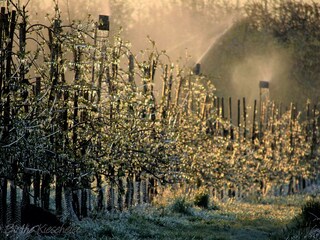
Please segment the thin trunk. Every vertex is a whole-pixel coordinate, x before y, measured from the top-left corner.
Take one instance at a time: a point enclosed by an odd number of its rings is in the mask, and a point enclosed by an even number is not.
[[[44,174],[42,179],[41,190],[41,207],[47,210],[49,210],[50,200],[50,188],[51,178],[50,174]]]
[[[137,174],[135,178],[136,188],[136,202],[139,206],[141,203],[141,179],[139,174]]]
[[[1,214],[0,213],[1,218],[0,221],[2,226],[6,226],[7,222],[7,188],[8,182],[6,178],[2,178],[0,184],[1,182],[0,196],[2,197],[0,198],[1,202],[0,210]]]
[[[148,194],[148,189],[147,180],[145,180],[147,179],[143,180],[141,185],[142,187],[142,199],[143,203],[148,203],[148,196],[147,192]]]
[[[80,208],[79,197],[77,191],[72,191],[71,196],[72,194],[72,207],[78,219],[80,219]]]
[[[56,180],[55,197],[55,204],[56,214],[59,216],[63,215],[62,214],[63,209],[62,204],[62,193],[63,189],[62,178],[58,175],[57,174]]]
[[[40,173],[41,172],[37,171],[34,176],[33,182],[34,196],[34,204],[37,206],[39,206],[40,194],[41,177]]]
[[[148,197],[150,202],[152,202],[155,197],[156,196],[158,191],[157,190],[157,180],[155,178],[151,177],[150,179],[149,177],[149,186],[148,191],[149,197]]]
[[[110,212],[114,211],[115,207],[115,194],[114,187],[115,189],[114,179],[112,178],[111,177],[110,182],[108,197],[108,204],[107,208]]]
[[[87,189],[82,189],[81,192],[81,217],[86,218],[88,215],[88,206],[87,208],[88,202],[88,193]]]
[[[75,223],[79,221],[79,220],[73,208],[72,202],[73,202],[72,196],[72,192],[70,187],[65,187],[64,190],[65,195],[66,207],[68,217],[71,222],[75,222]]]
[[[99,211],[103,210],[104,206],[103,202],[104,202],[103,194],[102,183],[102,179],[100,175],[98,174],[96,174],[97,191],[98,192],[97,201],[97,205],[98,211]]]
[[[179,103],[181,91],[182,85],[182,81],[183,81],[182,77],[179,77],[178,82],[178,83],[177,87],[176,92],[175,107],[177,108]]]
[[[121,177],[118,180],[118,205],[119,211],[123,211],[123,202],[124,186],[123,181]]]
[[[130,174],[127,178],[126,182],[127,184],[127,188],[125,196],[125,200],[126,208],[129,208],[133,206],[134,190],[133,184],[133,180],[131,175]]]
[[[12,224],[17,224],[17,215],[18,211],[17,204],[17,188],[14,181],[10,181],[10,216],[9,220],[10,219],[9,223]]]

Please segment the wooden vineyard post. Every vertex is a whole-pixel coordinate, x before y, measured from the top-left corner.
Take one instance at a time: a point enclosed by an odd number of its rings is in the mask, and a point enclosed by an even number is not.
[[[136,204],[141,204],[141,172],[139,171],[135,173],[135,180],[136,198]],[[148,85],[147,78],[148,80],[151,76],[150,75],[150,66],[144,66],[143,71],[143,77],[142,81],[143,85],[143,93],[142,93],[144,97],[147,97],[148,90]],[[141,117],[142,119],[146,119],[147,117],[147,110],[144,106],[141,112]]]
[[[33,185],[34,193],[34,205],[39,206],[40,192],[40,190],[41,176],[39,171],[36,171],[34,174]],[[41,79],[42,78],[38,77],[36,79],[35,94],[36,100],[37,102],[40,98],[41,88]],[[35,167],[38,168],[38,163],[37,164],[36,162]]]
[[[79,138],[78,133],[78,125],[80,120],[79,117],[79,103],[80,91],[77,85],[80,84],[81,71],[80,68],[81,60],[81,56],[82,54],[79,46],[76,46],[74,50],[75,73],[74,80],[74,84],[76,85],[77,89],[74,90],[73,109],[73,127],[72,136],[73,152],[74,156],[79,156],[77,151]],[[74,187],[73,180],[69,179],[70,184],[72,193],[72,203],[73,209],[75,212],[78,218],[80,218],[80,208],[79,197],[77,193],[73,188]],[[74,179],[78,174],[77,169],[78,168],[76,164],[74,166],[74,171],[73,175]]]
[[[225,110],[224,99],[222,96],[221,101],[221,118],[224,119],[225,117]]]
[[[63,207],[62,203],[63,199],[63,176],[62,178],[63,173],[61,173],[60,169],[61,167],[67,159],[66,159],[62,157],[58,157],[56,160],[56,168],[55,172],[56,176],[55,183],[55,205],[56,215],[61,216],[63,212]],[[61,135],[62,139],[63,143],[64,142],[62,146],[60,145],[63,150],[63,151],[67,151],[67,147],[68,149],[70,144],[68,134],[68,109],[69,93],[69,89],[65,87],[64,89],[62,93],[63,99],[63,107],[62,111],[60,115],[60,127],[62,131]],[[61,76],[62,84],[65,86],[66,84],[65,74],[62,71]],[[62,58],[61,53],[61,49],[59,49],[59,54],[61,59]]]
[[[171,68],[170,73],[169,80],[167,88],[167,97],[166,106],[167,112],[170,107],[172,99],[172,91],[173,79],[172,70]]]
[[[308,101],[306,108],[306,121],[305,136],[306,136],[305,140],[308,142],[310,141],[310,137],[312,137],[311,125],[310,116],[310,104]]]
[[[59,77],[59,65],[58,61],[59,57],[59,51],[60,47],[59,42],[57,39],[60,33],[61,29],[60,24],[60,20],[56,19],[53,23],[52,27],[48,28],[49,41],[50,57],[50,67],[49,80],[51,85],[49,95],[48,108],[53,109],[54,107],[55,100],[58,94],[57,88]],[[50,172],[46,172],[42,174],[42,178],[40,191],[41,199],[41,207],[47,210],[49,209],[50,201],[50,185],[53,177]],[[51,146],[52,148],[51,150],[53,153],[58,146],[58,142],[54,134],[51,134],[50,139]],[[50,112],[52,118],[51,125],[51,133],[55,132],[58,122],[54,115],[53,111]],[[56,161],[56,157],[52,154],[47,157],[52,160]]]
[[[252,127],[252,143],[254,143],[254,142],[257,137],[256,130],[257,132],[256,127],[256,122],[257,106],[257,100],[254,100],[253,118]]]
[[[8,140],[7,141],[9,134],[9,121],[8,116],[4,115],[9,113],[7,108],[9,107],[6,100],[6,102],[4,106],[3,107],[2,96],[2,92],[7,93],[8,91],[4,76],[5,67],[4,62],[5,64],[5,55],[4,51],[1,51],[0,56],[1,57],[0,66],[1,70],[0,75],[0,88],[1,105],[0,113],[2,118],[3,115],[4,122],[3,120],[4,126],[4,127],[1,140],[2,144],[6,144]],[[1,185],[0,194],[0,199],[1,203],[0,210],[0,219],[2,227],[6,226],[7,222],[7,187],[8,183],[7,176],[3,176],[0,180]],[[4,47],[4,43],[6,38],[4,35],[5,22],[7,21],[7,14],[5,14],[5,8],[3,7],[1,8],[0,23],[0,46],[2,50]],[[6,161],[6,156],[2,156],[2,161]]]
[[[216,117],[218,118],[219,116],[219,112],[217,106],[217,98],[219,97],[215,97],[213,100],[213,107],[216,113]],[[216,133],[217,131],[216,132],[217,126],[217,121],[214,121],[212,128],[213,128],[213,132]]]
[[[134,55],[130,54],[129,57],[129,75],[128,80],[131,85],[134,84],[134,65],[135,67],[134,60]]]
[[[316,122],[319,120],[319,116],[317,116],[317,107],[316,103],[313,108],[313,115],[312,128],[311,151],[311,158],[314,158],[318,140],[317,137],[317,133],[318,129],[317,125],[320,124]],[[316,170],[318,168],[317,164],[313,166]],[[314,183],[315,181],[314,177],[312,180],[311,178],[311,183]],[[315,176],[318,177],[318,174]]]
[[[19,75],[20,79],[20,84],[22,85],[26,85],[25,75],[27,70],[26,70],[24,61],[26,56],[25,57],[26,51],[25,53],[26,43],[26,20],[24,15],[23,18],[23,22],[19,24],[19,57],[20,71]],[[30,187],[32,182],[32,178],[31,174],[25,171],[23,174],[23,189],[21,205],[22,206],[30,204],[30,199],[29,195],[30,191]],[[25,102],[24,109],[25,113],[28,114],[29,110],[28,102],[27,99],[29,94],[28,89],[25,89],[22,94],[23,102]],[[30,158],[27,156],[28,160],[27,158],[25,162],[25,167],[30,167]],[[26,138],[28,138],[29,134],[29,130],[26,130]],[[22,159],[25,156],[21,156]]]
[[[126,188],[124,191],[124,207],[128,209],[133,206],[134,196],[134,178],[133,173],[132,171],[128,171],[128,173],[126,175]],[[135,84],[135,71],[134,73],[135,67],[135,62],[134,55],[130,54],[129,57],[129,72],[128,81],[131,87],[134,94],[136,93]],[[129,105],[128,114],[134,114],[134,109],[132,105],[131,104]]]
[[[230,120],[229,118],[230,124],[230,130],[229,128],[230,134],[230,139],[233,140],[234,140],[234,131],[233,127],[232,123],[233,125],[232,116],[232,99],[233,98],[229,97],[229,116]]]
[[[222,121],[225,121],[225,102],[223,96],[221,99],[221,117]],[[229,131],[224,126],[225,126],[223,123],[222,127],[223,126],[223,129],[222,136],[225,137],[227,136]]]
[[[217,103],[216,107],[217,111],[217,115],[220,119],[221,115],[221,108],[220,104],[220,100],[219,96],[216,100],[216,105]],[[219,133],[219,130],[220,126],[219,121],[216,121],[215,126],[214,128],[217,133]]]
[[[317,141],[317,113],[316,115],[317,111],[317,105],[314,105],[313,111],[313,115],[312,132],[312,136],[311,153],[312,158],[315,154],[314,154],[316,149]]]
[[[161,108],[161,120],[164,121],[162,120],[166,119],[167,113],[167,104],[166,100],[167,96],[166,97],[167,92],[168,78],[168,65],[166,65],[164,70],[164,74],[162,79],[163,79],[162,93]]]
[[[90,183],[87,178],[83,178],[81,181],[81,188],[80,193],[81,191],[80,197],[81,201],[80,212],[80,216],[85,219],[88,215],[88,207],[87,209],[88,201],[88,191],[90,188]],[[80,142],[81,156],[81,160],[82,158],[83,159],[86,153],[88,147],[88,143],[87,142],[86,137],[83,137]],[[87,109],[83,109],[80,114],[80,122],[84,123],[88,121],[88,114]],[[89,102],[89,94],[88,90],[84,90],[82,93],[83,97],[86,102]],[[80,164],[85,166],[85,164],[82,160]]]
[[[0,48],[3,49],[4,41],[4,31],[5,13],[5,8],[3,7],[1,8],[0,17]],[[2,101],[2,93],[4,86],[3,87],[3,82],[4,62],[5,62],[4,60],[5,58],[4,51],[1,51],[0,54],[0,91],[0,98]],[[1,102],[0,107],[0,114],[2,117],[3,111],[3,106]]]
[[[241,115],[241,104],[240,99],[238,99],[238,103],[237,107],[238,105],[237,110],[238,108],[237,115],[237,121],[238,137],[239,141],[241,141],[241,127],[240,129],[241,123],[241,117],[240,119]]]
[[[295,119],[294,118],[295,113],[294,112],[295,107],[293,103],[291,103],[290,106],[290,116],[289,129],[289,133],[290,143],[289,141],[290,147],[290,154],[289,159],[292,160],[292,156],[294,151],[295,146],[294,145],[293,126],[293,123]],[[288,189],[288,195],[294,194],[295,192],[295,176],[291,175],[289,184]]]
[[[176,90],[175,106],[176,110],[178,108],[180,97],[182,85],[183,80],[182,76],[179,76],[178,79],[178,84]]]
[[[187,107],[187,111],[186,111],[189,116],[192,113],[193,109],[193,94],[192,85],[191,76],[188,76],[188,98]]]
[[[4,117],[8,121],[4,124],[5,128],[7,126],[9,131],[8,134],[8,138],[10,132],[9,128],[11,128],[11,114],[14,114],[12,110],[10,95],[9,96],[10,89],[9,82],[12,76],[12,60],[13,48],[14,34],[16,26],[16,11],[13,10],[10,14],[8,13],[8,21],[11,16],[10,23],[5,24],[6,34],[9,40],[8,40],[6,48],[6,63],[5,70],[6,78],[5,76],[6,84],[6,91],[4,92],[8,94],[6,104],[5,108]],[[16,183],[18,171],[18,157],[15,153],[14,155],[9,157],[9,161],[11,166],[10,187],[10,215],[9,219],[11,224],[15,224],[17,219],[17,211],[18,213],[17,204],[17,190]],[[18,85],[15,81],[13,84]]]
[[[247,137],[247,114],[246,103],[246,99],[247,98],[243,97],[243,137],[245,141]]]
[[[153,122],[155,122],[156,118],[156,102],[154,94],[154,82],[155,74],[157,66],[157,61],[153,60],[152,62],[152,66],[150,70],[152,70],[152,71],[149,75],[151,74],[150,83],[150,99],[149,110],[150,120]]]

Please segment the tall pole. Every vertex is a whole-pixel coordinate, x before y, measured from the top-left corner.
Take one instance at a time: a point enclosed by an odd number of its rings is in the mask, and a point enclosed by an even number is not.
[[[259,95],[260,107],[259,114],[260,112],[259,119],[260,119],[259,124],[259,139],[261,139],[262,135],[263,126],[264,122],[264,119],[266,112],[265,112],[267,104],[269,100],[269,82],[267,81],[260,81],[259,86]]]

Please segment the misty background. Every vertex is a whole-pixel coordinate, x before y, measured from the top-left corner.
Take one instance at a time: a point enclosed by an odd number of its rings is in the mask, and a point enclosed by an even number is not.
[[[20,4],[28,4],[32,22],[47,20],[48,24],[53,16],[55,2],[59,5],[61,14],[66,24],[77,19],[81,20],[89,18],[98,19],[99,14],[110,15],[110,37],[120,32],[124,39],[130,42],[133,54],[137,54],[142,50],[152,47],[150,40],[154,41],[158,50],[165,50],[172,62],[192,67],[197,63],[201,63],[201,73],[209,76],[216,87],[218,96],[238,98],[247,97],[251,106],[254,99],[259,99],[259,81],[269,81],[271,99],[287,104],[291,102],[303,104],[309,99],[317,103],[320,80],[318,66],[320,40],[319,33],[319,1],[250,0],[246,1],[204,0],[179,0],[151,1],[137,0],[132,1],[124,0],[58,0],[54,1],[48,0],[20,0]]]

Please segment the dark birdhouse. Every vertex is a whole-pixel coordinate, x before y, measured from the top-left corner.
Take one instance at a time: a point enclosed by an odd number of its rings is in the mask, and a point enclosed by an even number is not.
[[[99,15],[98,29],[104,31],[109,31],[109,16],[105,15]]]
[[[265,81],[260,81],[259,87],[262,88],[269,88],[269,82]]]
[[[197,63],[194,68],[194,74],[196,75],[200,75],[200,71],[201,67],[200,63]]]

